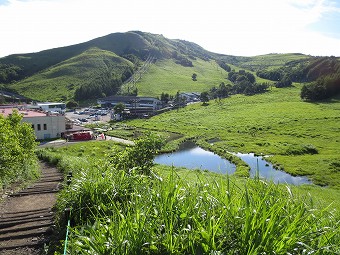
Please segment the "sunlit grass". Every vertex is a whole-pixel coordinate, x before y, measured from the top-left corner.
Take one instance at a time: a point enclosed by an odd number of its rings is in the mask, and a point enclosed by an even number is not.
[[[269,160],[278,165],[286,171],[295,175],[307,175],[314,183],[322,185],[340,186],[340,172],[337,159],[340,154],[340,141],[339,137],[340,127],[338,112],[340,101],[336,99],[330,101],[315,103],[302,102],[299,97],[300,85],[296,83],[294,87],[282,89],[273,88],[269,92],[259,95],[250,96],[234,95],[229,98],[220,101],[210,100],[208,107],[197,104],[188,106],[177,111],[171,111],[151,118],[147,120],[136,120],[128,122],[129,125],[157,130],[164,130],[181,133],[187,137],[196,137],[205,141],[216,137],[219,141],[214,143],[214,147],[208,148],[215,151],[254,152],[258,154],[273,155]],[[315,148],[311,150],[305,148]]]
[[[326,195],[335,196],[339,195],[339,191],[326,189],[320,194],[320,188],[308,185],[300,187],[293,187],[264,182],[260,180],[244,179],[202,171],[156,165],[152,169],[153,174],[149,176],[123,171],[89,156],[75,157],[76,150],[45,149],[40,152],[48,160],[57,164],[64,172],[72,171],[73,175],[71,184],[63,189],[58,200],[59,217],[62,218],[64,208],[72,207],[72,225],[68,254],[262,254],[335,254],[340,252],[339,213],[334,209],[339,209],[339,203],[329,205]],[[91,146],[87,146],[86,149],[90,150]]]

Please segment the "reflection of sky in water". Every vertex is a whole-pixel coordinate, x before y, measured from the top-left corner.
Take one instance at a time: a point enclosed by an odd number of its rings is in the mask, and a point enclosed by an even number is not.
[[[251,169],[250,172],[251,177],[254,177],[256,173],[257,169],[259,169],[259,177],[264,179],[273,181],[275,183],[285,183],[297,185],[312,183],[306,178],[308,177],[300,176],[293,176],[283,171],[277,170],[273,168],[272,164],[269,163],[262,158],[263,157],[256,156],[255,157],[253,153],[248,154],[236,153],[238,154],[234,154],[239,157],[249,165]]]
[[[208,170],[214,172],[231,174],[235,172],[236,167],[227,160],[209,151],[204,150],[191,142],[186,142],[181,145],[179,150],[175,152],[156,156],[154,161],[155,163],[178,167],[184,167],[190,169],[195,169]],[[311,183],[306,177],[300,176],[291,176],[290,174],[274,169],[272,165],[266,161],[261,157],[254,156],[254,153],[246,154],[237,153],[235,155],[239,157],[249,165],[251,169],[250,172],[250,176],[254,177],[257,169],[259,169],[259,176],[264,179],[273,181],[275,183],[285,183],[298,185],[301,184]]]
[[[164,154],[156,156],[155,163],[168,165],[172,165],[178,167],[185,167],[191,169],[195,169],[208,170],[213,172],[222,173],[228,173],[230,174],[234,173],[236,168],[235,165],[213,153],[212,152],[206,151],[199,147],[194,147],[196,148],[191,148],[171,153]]]

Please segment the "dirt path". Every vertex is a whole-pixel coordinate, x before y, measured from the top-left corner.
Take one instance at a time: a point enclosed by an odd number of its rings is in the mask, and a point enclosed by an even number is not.
[[[45,243],[48,243],[49,238],[52,233],[54,215],[52,208],[56,202],[56,194],[59,189],[59,184],[62,180],[62,174],[56,168],[51,167],[44,163],[41,163],[42,174],[40,179],[29,187],[7,197],[0,205],[0,255],[36,255],[41,254]]]

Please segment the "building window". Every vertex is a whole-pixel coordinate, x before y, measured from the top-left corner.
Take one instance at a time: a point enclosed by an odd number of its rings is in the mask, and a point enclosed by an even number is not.
[[[39,124],[37,124],[37,130],[40,131],[41,129],[41,125]]]
[[[47,124],[44,124],[44,130],[47,130]]]
[[[32,124],[32,128],[34,131],[34,124]]]

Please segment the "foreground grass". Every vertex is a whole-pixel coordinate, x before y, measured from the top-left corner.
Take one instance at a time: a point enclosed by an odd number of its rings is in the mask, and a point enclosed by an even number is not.
[[[308,185],[301,188],[271,184],[259,180],[243,179],[206,172],[181,169],[155,165],[150,175],[141,175],[133,170],[125,171],[108,164],[108,157],[101,161],[86,152],[97,146],[103,148],[102,154],[117,151],[117,147],[108,142],[91,142],[90,144],[76,145],[67,148],[45,149],[39,152],[40,157],[59,166],[65,173],[72,171],[73,176],[71,185],[66,187],[59,196],[57,209],[62,223],[63,210],[67,207],[72,207],[72,225],[68,254],[265,254],[335,254],[340,252],[340,241],[338,203],[325,208],[328,202],[319,196],[318,187]],[[338,191],[325,188],[324,192],[335,195]],[[316,198],[307,194],[315,192]],[[80,149],[83,155],[78,156]],[[119,150],[125,149],[120,146]]]
[[[339,134],[340,128],[339,115],[340,99],[334,99],[330,101],[317,103],[309,103],[301,101],[299,97],[300,84],[293,87],[284,89],[273,88],[265,94],[250,96],[234,95],[229,98],[219,101],[210,101],[208,107],[197,104],[175,111],[168,112],[151,118],[147,120],[136,120],[128,122],[128,125],[143,128],[180,133],[187,137],[196,137],[206,141],[210,139],[219,140],[213,144],[216,151],[251,152],[274,155],[268,159],[285,171],[294,175],[307,175],[315,184],[340,187],[340,163],[338,155],[340,155],[340,141]]]

